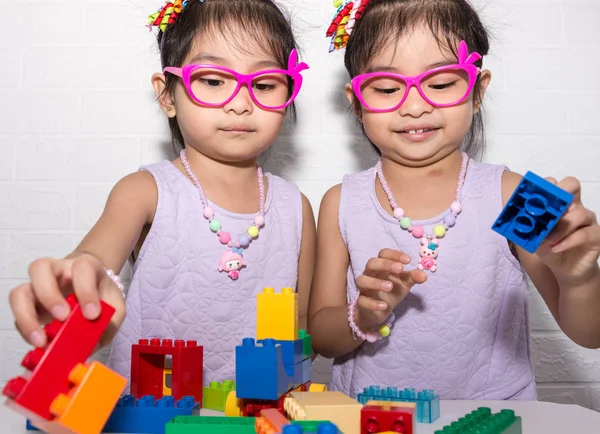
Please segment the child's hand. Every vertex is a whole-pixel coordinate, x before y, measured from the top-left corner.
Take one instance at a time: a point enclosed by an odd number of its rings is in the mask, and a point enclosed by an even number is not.
[[[600,271],[598,267],[598,261],[600,254],[600,227],[593,212],[584,207],[581,200],[581,185],[577,179],[569,177],[558,182],[553,178],[545,178],[556,185],[575,196],[573,202],[567,211],[559,221],[548,237],[536,253],[540,258],[553,272],[559,279],[567,281],[571,284],[576,285],[583,283],[596,273]]]
[[[356,323],[363,330],[369,330],[384,322],[389,316],[393,309],[403,300],[414,285],[425,282],[427,278],[426,273],[420,270],[404,271],[404,266],[410,263],[410,257],[402,252],[390,249],[383,249],[376,258],[371,258],[367,263],[363,274],[357,278],[356,283],[360,293],[357,305]]]
[[[10,303],[15,319],[16,327],[26,341],[37,347],[43,347],[48,341],[42,325],[48,323],[54,318],[62,321],[66,319],[71,310],[64,296],[74,291],[86,319],[96,319],[100,313],[100,299],[114,307],[115,311],[109,326],[101,339],[100,345],[103,346],[111,341],[125,317],[125,304],[122,293],[115,284],[106,274],[104,267],[97,258],[89,254],[82,254],[70,259],[40,259],[33,262],[29,268],[30,282],[23,284],[12,290],[9,296]]]

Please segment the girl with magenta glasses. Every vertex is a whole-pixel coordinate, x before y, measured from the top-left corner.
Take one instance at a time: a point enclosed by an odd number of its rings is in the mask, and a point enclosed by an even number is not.
[[[150,27],[157,26],[163,72],[154,74],[152,82],[160,107],[168,119],[179,158],[149,165],[119,181],[111,193],[102,216],[74,252],[65,259],[39,259],[30,266],[31,281],[12,290],[10,298],[18,329],[31,345],[42,346],[48,341],[40,325],[53,317],[63,321],[69,312],[64,296],[73,290],[88,319],[98,317],[100,298],[117,308],[111,328],[103,338],[102,345],[114,340],[108,366],[129,379],[131,345],[141,338],[170,338],[199,341],[204,347],[204,383],[235,378],[234,349],[244,338],[255,334],[256,296],[266,286],[296,288],[299,295],[299,327],[305,328],[315,249],[315,225],[311,206],[295,185],[263,171],[256,160],[277,138],[286,115],[295,116],[293,102],[302,87],[302,74],[309,66],[298,61],[293,30],[280,9],[270,0],[178,0],[169,2],[149,19]],[[118,275],[128,257],[132,257],[134,273],[125,304]]]
[[[535,379],[530,360],[527,302],[529,276],[565,334],[580,346],[600,348],[600,278],[600,230],[594,214],[582,205],[579,181],[570,177],[557,183],[576,198],[543,245],[532,255],[490,229],[522,177],[503,166],[476,162],[483,150],[482,100],[492,76],[481,60],[489,51],[488,35],[473,7],[465,0],[356,0],[341,6],[328,33],[332,36],[332,50],[345,46],[345,66],[351,78],[345,92],[365,133],[382,157],[374,168],[344,177],[343,182],[326,193],[320,208],[315,276],[309,310],[309,327],[315,351],[334,360],[332,386],[354,397],[370,385],[434,389],[443,399],[536,399]]]

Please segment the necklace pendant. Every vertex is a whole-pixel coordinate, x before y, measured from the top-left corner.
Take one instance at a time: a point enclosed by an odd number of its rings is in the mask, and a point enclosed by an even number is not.
[[[245,267],[246,263],[243,258],[242,249],[237,247],[233,247],[229,249],[222,253],[219,263],[218,271],[222,272],[226,272],[229,277],[233,280],[237,280],[238,279],[241,268]]]
[[[425,236],[420,239],[421,245],[419,252],[420,258],[418,265],[418,269],[426,271],[435,272],[437,269],[437,262],[439,241],[434,235],[430,238]]]

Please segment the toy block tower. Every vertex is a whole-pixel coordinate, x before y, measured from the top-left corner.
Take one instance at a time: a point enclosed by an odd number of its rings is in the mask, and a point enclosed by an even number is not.
[[[263,293],[259,293],[257,297],[256,339],[260,340],[268,338],[290,341],[298,339],[298,297],[291,287],[281,289],[281,293],[275,293],[273,288],[264,288]]]
[[[202,403],[203,380],[203,347],[197,345],[197,341],[189,341],[165,339],[140,339],[138,344],[132,345],[131,366],[131,395],[137,398],[150,395],[158,399],[164,396],[173,396],[175,400],[179,400],[186,396],[193,396],[197,403]]]

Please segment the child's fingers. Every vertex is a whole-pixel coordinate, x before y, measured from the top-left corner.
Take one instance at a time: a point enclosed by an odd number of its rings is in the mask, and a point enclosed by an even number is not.
[[[378,257],[383,259],[387,259],[395,262],[399,262],[403,264],[409,264],[411,260],[410,256],[403,252],[397,250],[386,248],[387,249],[382,249],[379,253]]]
[[[391,273],[400,273],[404,271],[404,266],[402,263],[394,261],[389,259],[377,258],[371,258],[367,263],[363,275],[371,277],[378,277],[386,281],[388,275]]]
[[[402,273],[397,276],[391,276],[390,279],[397,279],[408,289],[412,288],[415,284],[419,284],[424,283],[427,279],[427,275],[423,270],[413,269],[415,270],[407,271]]]
[[[43,347],[47,341],[46,335],[40,323],[38,315],[36,311],[34,292],[30,283],[25,283],[12,290],[9,295],[9,301],[15,320],[16,327],[19,332],[27,342],[36,347]]]
[[[361,292],[366,291],[385,291],[387,292],[392,290],[393,286],[392,282],[375,277],[367,276],[363,274],[356,279],[356,283]]]
[[[66,265],[65,261],[57,261],[53,259],[37,259],[30,265],[29,272],[34,300],[34,305],[36,301],[55,318],[61,321],[66,319],[70,311],[70,307],[60,289],[57,280],[58,276],[61,276]]]
[[[373,313],[384,312],[388,308],[388,304],[380,300],[376,300],[371,298],[367,296],[361,295],[357,302],[357,306],[362,309]],[[384,316],[384,313],[380,314]]]
[[[569,210],[559,221],[546,240],[552,245],[555,245],[579,229],[590,226],[596,222],[596,217],[593,212],[581,206],[576,206]]]
[[[94,257],[85,255],[77,258],[73,261],[72,272],[73,289],[82,310],[84,317],[91,320],[96,319],[100,313],[100,301],[99,286],[102,279],[106,278],[104,269],[99,262]]]

